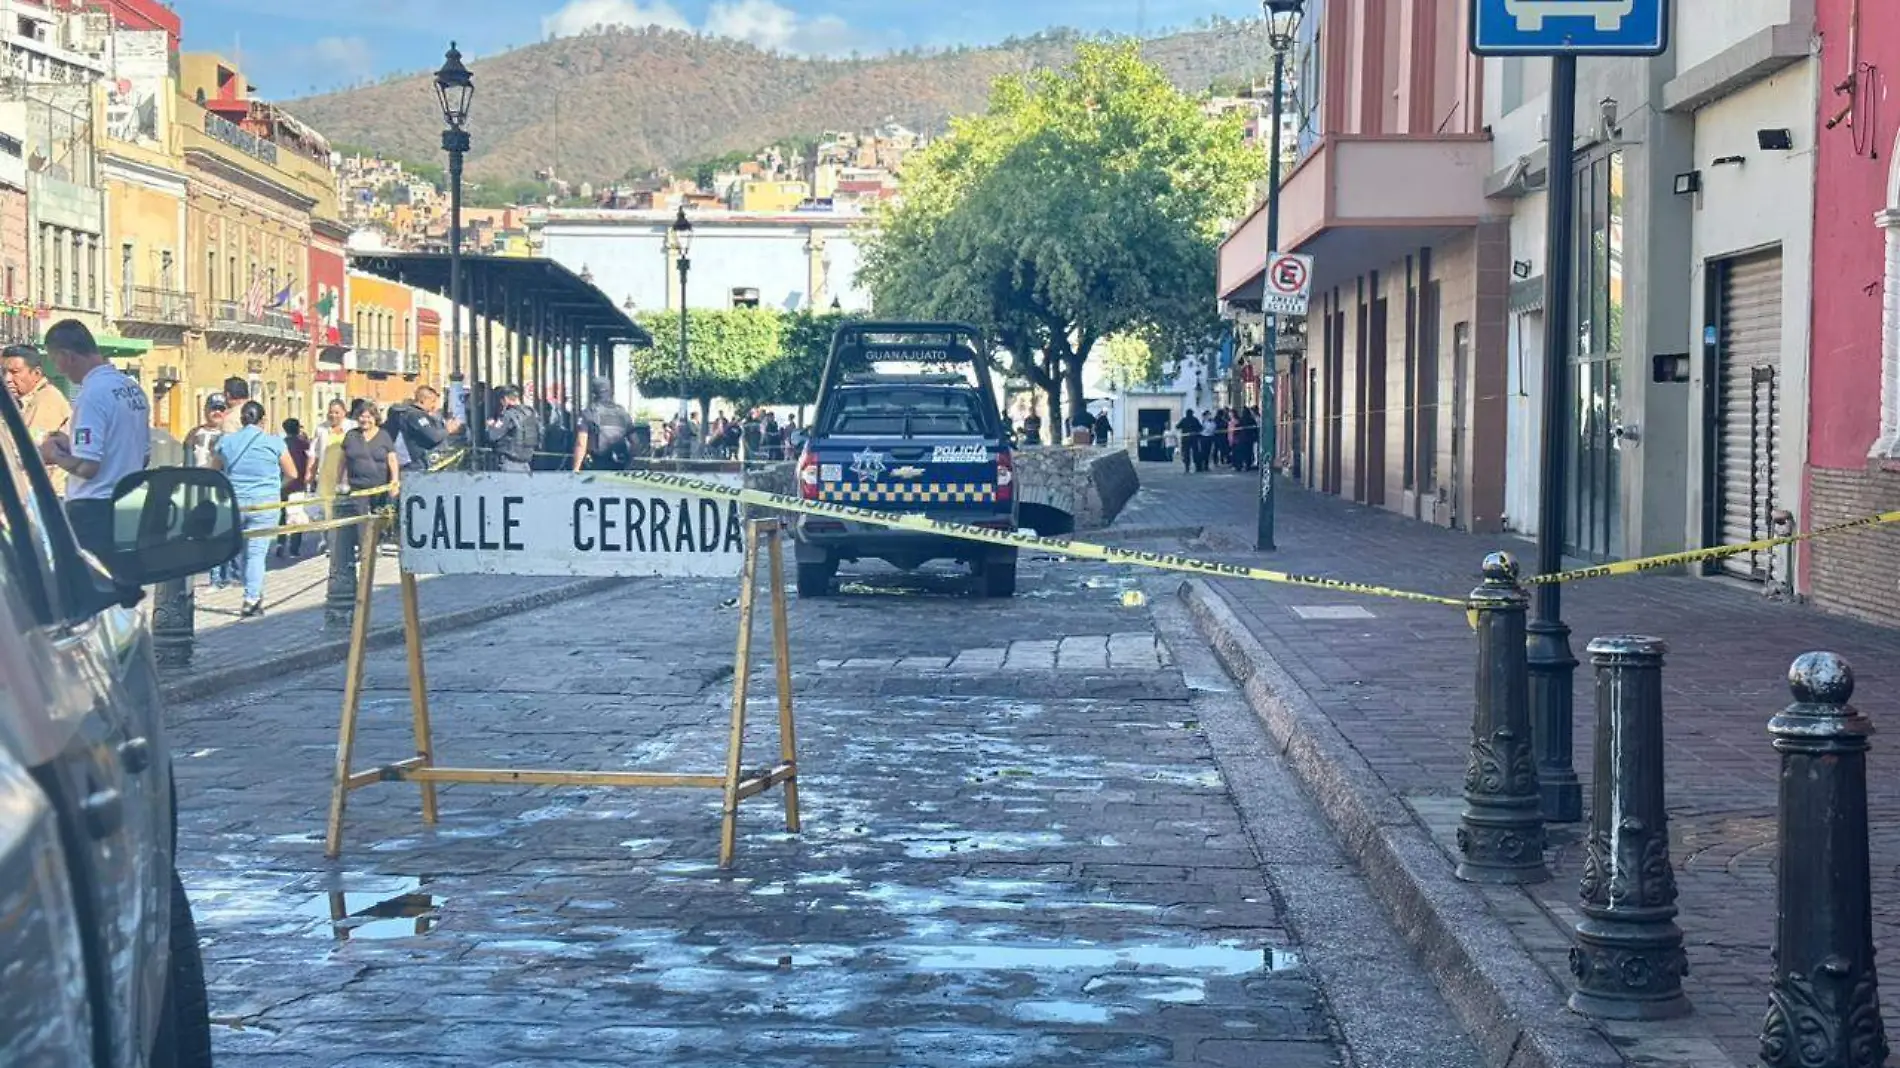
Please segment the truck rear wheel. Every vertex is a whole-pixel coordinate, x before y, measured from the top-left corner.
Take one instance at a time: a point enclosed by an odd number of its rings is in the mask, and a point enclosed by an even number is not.
[[[800,598],[821,598],[830,595],[832,581],[837,571],[837,563],[830,561],[813,563],[803,562],[797,563],[796,589]]]
[[[987,559],[981,566],[978,575],[985,598],[1012,598],[1016,591],[1017,567],[1017,551],[1012,549]]]

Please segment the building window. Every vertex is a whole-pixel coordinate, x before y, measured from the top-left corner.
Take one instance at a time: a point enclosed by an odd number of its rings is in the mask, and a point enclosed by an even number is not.
[[[218,284],[218,252],[214,249],[207,253],[207,274],[205,282],[208,299],[217,300],[220,296],[220,290]]]
[[[52,262],[53,279],[49,304],[60,306],[65,304],[66,296],[65,281],[66,277],[65,262],[65,248],[55,227],[48,227],[47,256]]]
[[[99,259],[100,250],[95,239],[88,237],[82,237],[79,242],[79,252],[84,257],[87,288],[87,308],[96,311],[102,310],[99,284],[102,265]]]

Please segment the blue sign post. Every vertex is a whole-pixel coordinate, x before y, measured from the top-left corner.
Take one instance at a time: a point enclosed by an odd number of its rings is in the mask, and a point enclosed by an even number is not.
[[[1550,57],[1551,65],[1547,210],[1540,500],[1538,512],[1537,562],[1540,575],[1562,570],[1566,514],[1567,443],[1572,432],[1569,353],[1572,327],[1573,206],[1577,65],[1579,56],[1649,56],[1663,54],[1669,45],[1670,7],[1668,0],[1470,0],[1470,50],[1477,55]],[[1575,823],[1582,819],[1580,782],[1573,765],[1574,736],[1573,675],[1578,662],[1570,647],[1570,630],[1561,617],[1561,586],[1546,582],[1536,587],[1533,616],[1526,626],[1533,741],[1544,819],[1556,823]]]
[[[1579,56],[1650,56],[1665,53],[1669,42],[1669,0],[1473,0],[1469,48],[1478,55]]]

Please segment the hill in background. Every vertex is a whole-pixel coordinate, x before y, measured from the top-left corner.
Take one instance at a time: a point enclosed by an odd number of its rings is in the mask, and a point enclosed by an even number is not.
[[[899,53],[859,59],[811,59],[770,52],[731,39],[652,29],[613,29],[529,46],[474,62],[477,89],[470,127],[474,145],[467,169],[472,180],[521,180],[550,165],[566,180],[603,182],[659,166],[671,167],[730,151],[752,151],[780,140],[834,130],[865,131],[890,121],[927,133],[941,132],[950,116],[981,111],[996,76],[1066,64],[1083,36],[1063,30],[983,48]],[[394,77],[379,84],[291,101],[287,106],[336,143],[366,146],[397,160],[438,161],[442,119],[429,72]],[[1269,51],[1261,21],[1215,22],[1214,26],[1145,41],[1144,53],[1185,90],[1200,92],[1217,83],[1245,83],[1267,70]]]

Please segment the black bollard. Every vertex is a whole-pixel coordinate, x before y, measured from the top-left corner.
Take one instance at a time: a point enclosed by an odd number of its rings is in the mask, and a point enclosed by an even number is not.
[[[1591,824],[1579,888],[1584,918],[1576,925],[1577,943],[1570,951],[1570,966],[1578,985],[1568,1001],[1572,1010],[1585,1015],[1618,1020],[1662,1020],[1686,1015],[1692,1010],[1680,982],[1688,970],[1682,932],[1675,924],[1677,889],[1671,861],[1665,801],[1662,667],[1666,644],[1656,637],[1599,637],[1587,646],[1596,671],[1595,760]]]
[[[195,602],[190,577],[161,583],[156,589],[153,600],[152,626],[154,658],[161,668],[181,668],[189,665],[194,654],[195,632]]]
[[[1545,835],[1537,771],[1529,725],[1526,629],[1526,597],[1518,582],[1518,564],[1510,554],[1497,551],[1484,558],[1482,583],[1470,596],[1470,608],[1476,613],[1478,644],[1475,702],[1469,760],[1464,786],[1465,805],[1456,839],[1461,856],[1456,877],[1471,882],[1518,884],[1542,882],[1550,877],[1544,861]]]
[[[1769,1008],[1761,1032],[1760,1063],[1767,1068],[1881,1068],[1889,1053],[1880,1008],[1872,931],[1866,758],[1872,721],[1849,705],[1854,686],[1852,671],[1842,657],[1813,651],[1796,658],[1788,674],[1794,702],[1770,721],[1769,731],[1781,756],[1775,962]]]
[[[329,570],[324,615],[324,629],[329,630],[347,630],[352,622],[358,585],[357,554],[360,549],[375,551],[375,546],[363,546],[362,525],[354,524],[329,530],[330,539]],[[341,508],[333,511],[340,519],[344,513]]]

